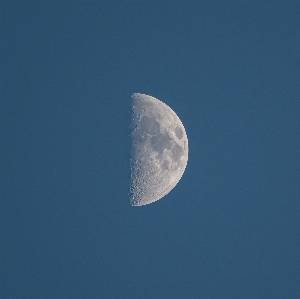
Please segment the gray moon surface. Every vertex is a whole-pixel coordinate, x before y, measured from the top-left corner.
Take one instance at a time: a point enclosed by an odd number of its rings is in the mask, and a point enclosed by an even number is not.
[[[133,206],[143,206],[154,202],[160,199],[169,193],[177,184],[181,178],[185,170],[188,159],[188,141],[185,129],[179,118],[171,108],[160,100],[146,94],[134,93],[132,96],[131,140],[132,142],[130,164],[131,170],[130,195],[130,204]]]

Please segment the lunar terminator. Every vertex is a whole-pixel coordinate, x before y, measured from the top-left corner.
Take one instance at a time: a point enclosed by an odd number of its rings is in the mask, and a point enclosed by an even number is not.
[[[161,101],[151,96],[134,92],[132,96],[132,110],[131,133],[132,143],[130,164],[131,168],[130,199],[131,206],[140,206],[152,203],[160,199],[169,193],[177,184],[181,178],[185,170],[188,159],[188,141],[185,129],[179,118],[173,110],[167,105]]]

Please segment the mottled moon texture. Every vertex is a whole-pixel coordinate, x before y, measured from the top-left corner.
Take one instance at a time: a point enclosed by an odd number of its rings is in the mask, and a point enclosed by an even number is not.
[[[160,199],[170,192],[177,184],[181,178],[185,170],[188,159],[188,141],[185,129],[179,118],[173,110],[167,105],[161,101],[151,96],[134,92],[132,96],[132,108],[131,133],[132,143],[130,164],[131,168],[130,199],[131,206],[140,206],[152,203]]]

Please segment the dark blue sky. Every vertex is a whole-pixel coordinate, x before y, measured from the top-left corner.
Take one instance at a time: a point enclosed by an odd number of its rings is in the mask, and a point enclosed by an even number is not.
[[[1,297],[7,299],[37,299],[162,298],[249,299],[300,298],[300,20],[300,2],[228,2],[143,2],[15,2],[1,1]],[[180,117],[186,129],[190,148],[188,165],[180,182],[166,197],[150,205],[132,208],[129,203],[130,159],[130,95],[135,92],[149,94],[168,104]]]

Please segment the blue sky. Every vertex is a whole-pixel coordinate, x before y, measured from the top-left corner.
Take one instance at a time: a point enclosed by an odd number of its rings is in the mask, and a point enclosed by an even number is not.
[[[300,156],[300,100],[300,6],[298,2],[223,1],[171,2],[3,2],[1,6],[1,295],[5,299],[100,298],[204,298],[208,299],[299,298],[300,262]],[[177,186],[164,198],[150,205],[132,208],[129,203],[130,166],[130,96],[135,92],[148,94],[162,100],[174,110],[183,122],[189,139],[189,159],[185,173]]]

